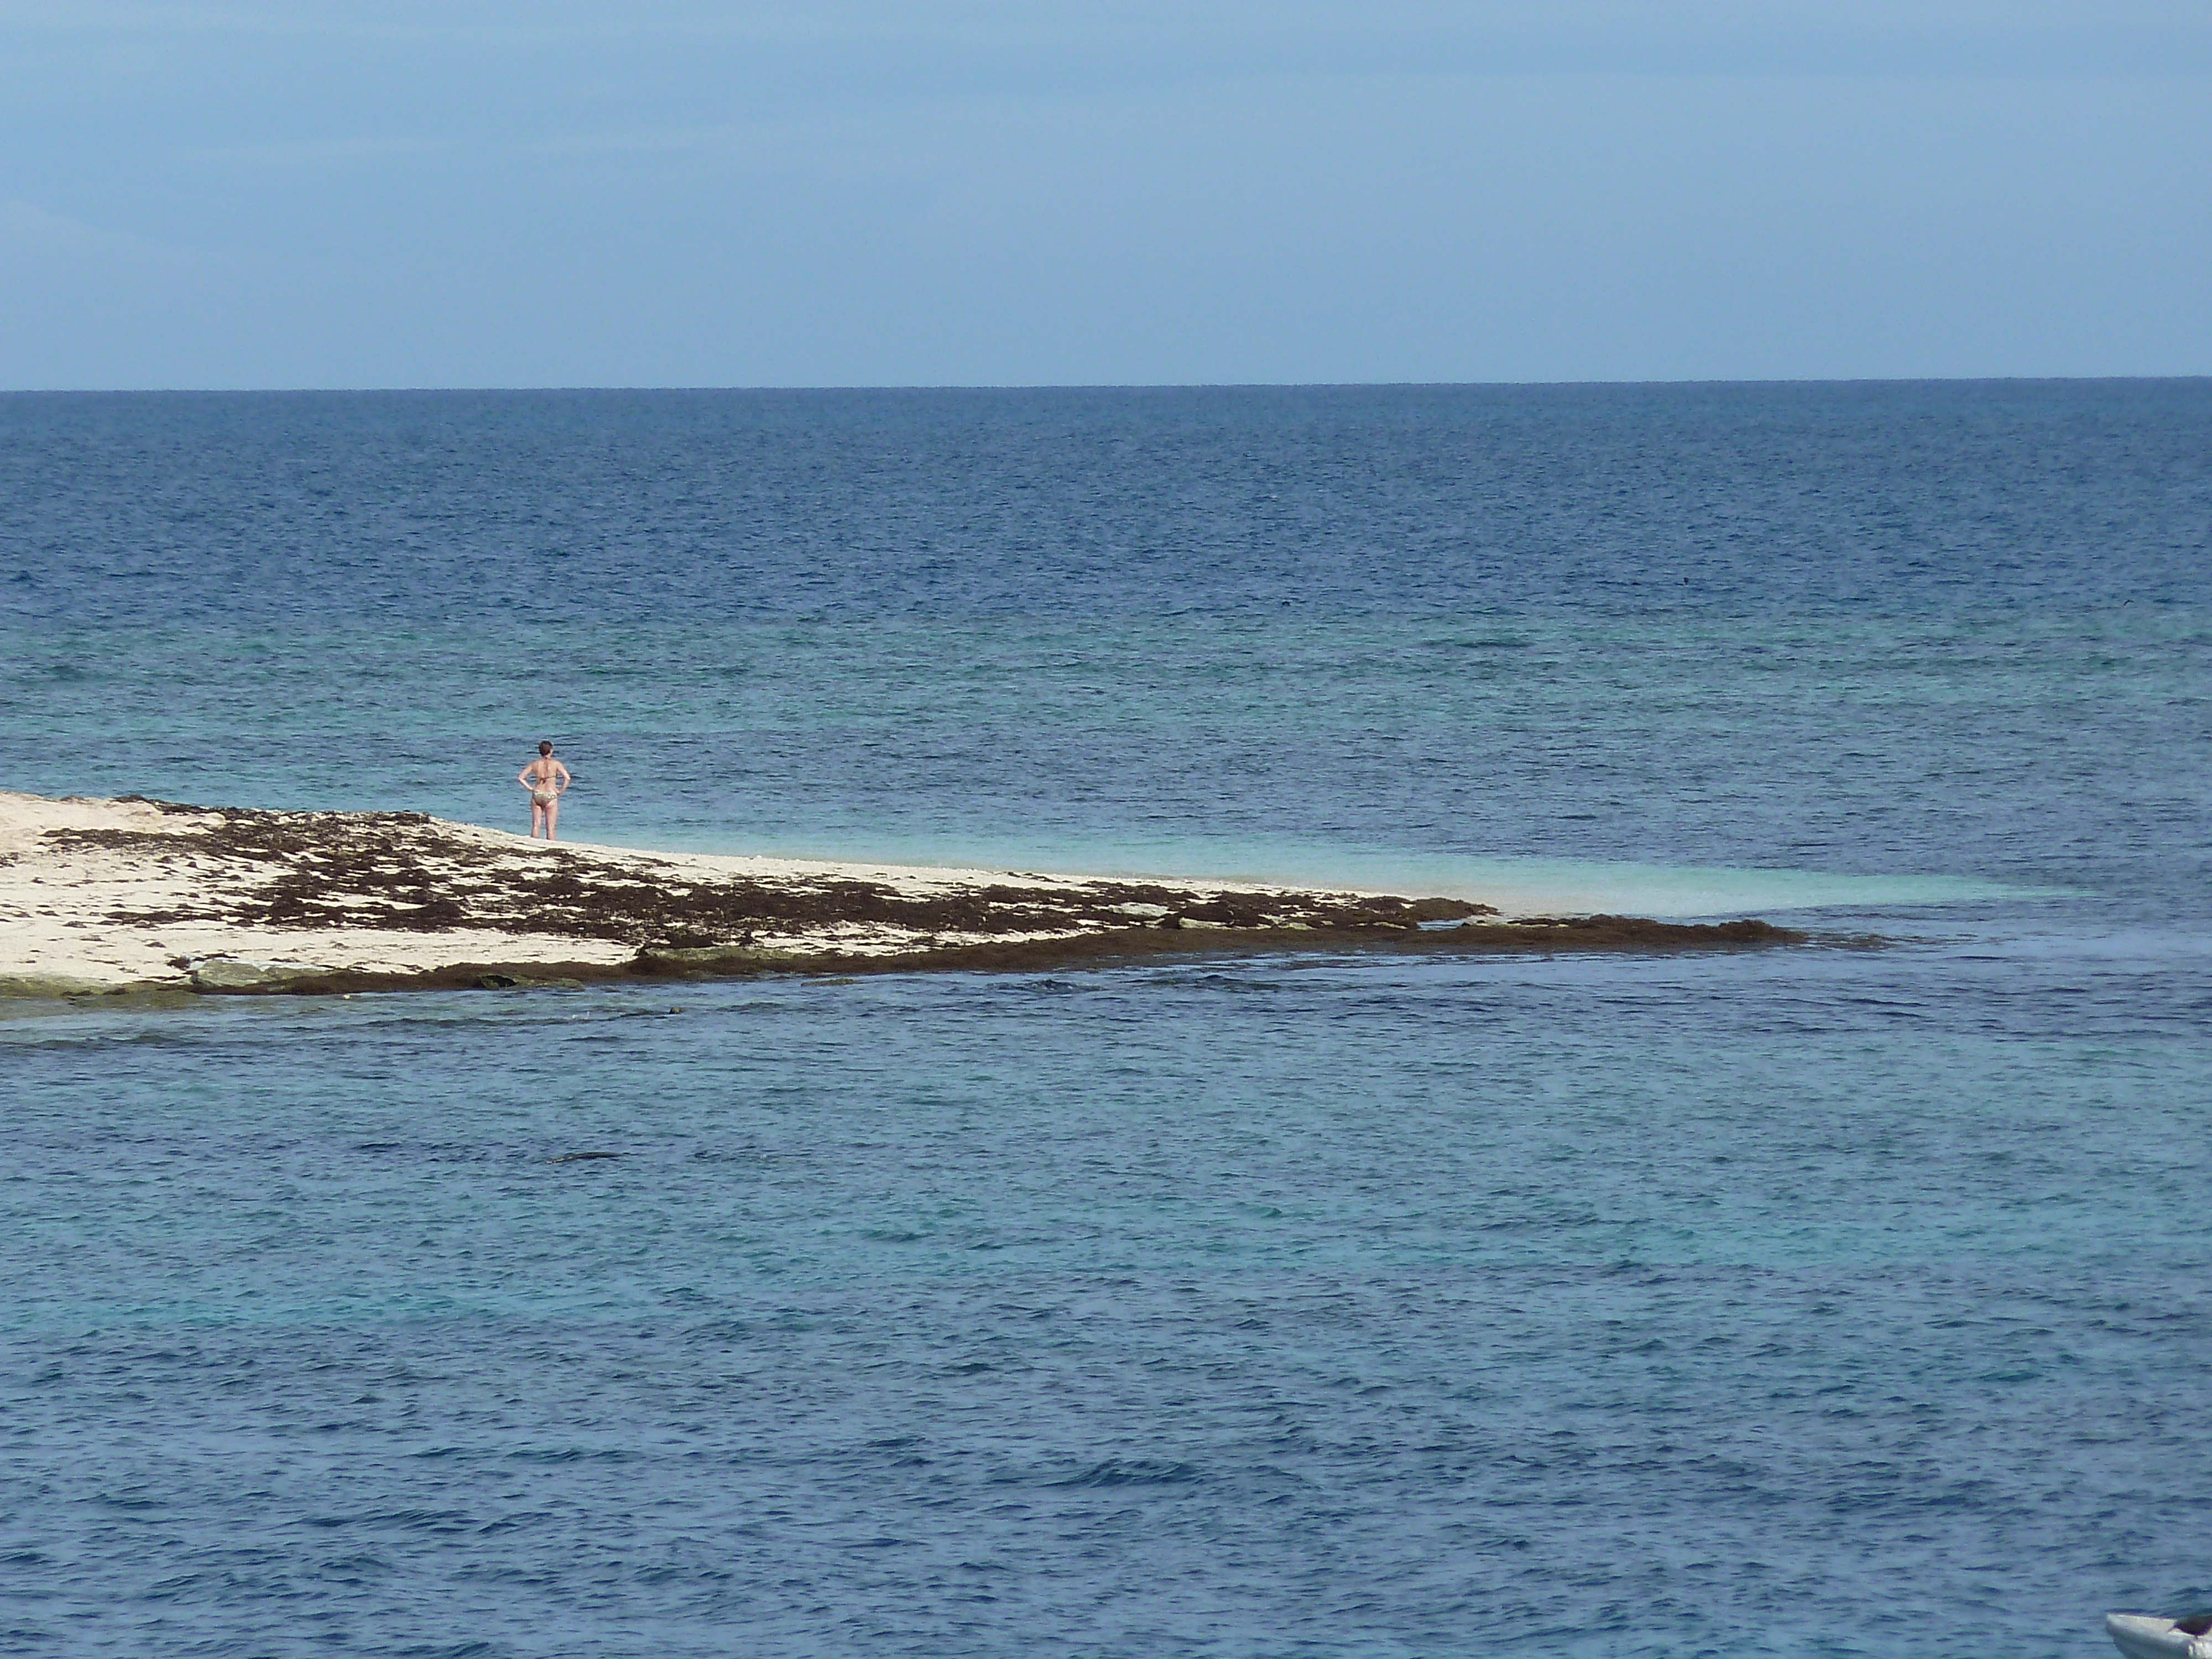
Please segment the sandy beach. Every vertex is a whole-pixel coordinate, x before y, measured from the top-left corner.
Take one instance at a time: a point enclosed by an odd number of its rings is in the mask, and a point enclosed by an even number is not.
[[[654,853],[529,838],[414,813],[288,812],[0,793],[0,995],[56,997],[141,992],[239,994],[516,986],[599,979],[955,969],[985,969],[1231,950],[1554,951],[1741,948],[1797,941],[1802,936],[1755,921],[1697,927],[1620,917],[1511,917],[1465,899],[1162,879],[1103,879],[1033,872]]]

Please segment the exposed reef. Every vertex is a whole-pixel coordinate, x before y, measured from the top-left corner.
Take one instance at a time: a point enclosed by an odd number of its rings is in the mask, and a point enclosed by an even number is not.
[[[1104,879],[1012,872],[662,854],[539,842],[409,812],[289,812],[188,806],[137,798],[98,802],[0,794],[0,995],[177,989],[234,994],[520,986],[623,979],[1025,968],[1221,952],[1389,951],[1450,953],[1729,950],[1796,943],[1804,936],[1756,920],[1694,926],[1619,916],[1511,917],[1465,899],[1311,890],[1255,884]]]

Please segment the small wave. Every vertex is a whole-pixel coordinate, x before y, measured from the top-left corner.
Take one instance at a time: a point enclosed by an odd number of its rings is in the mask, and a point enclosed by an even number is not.
[[[1108,1458],[1067,1479],[1047,1484],[1056,1488],[1097,1488],[1179,1484],[1201,1480],[1201,1471],[1188,1462],[1148,1459],[1127,1459]]]

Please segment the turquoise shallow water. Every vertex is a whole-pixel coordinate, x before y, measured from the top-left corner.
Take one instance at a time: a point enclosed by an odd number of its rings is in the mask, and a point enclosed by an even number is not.
[[[36,720],[14,727],[9,773],[60,789],[403,808],[526,827],[507,757],[530,752],[532,714],[560,738],[580,786],[564,808],[570,836],[636,845],[1340,881],[1556,890],[1636,909],[1907,903],[2057,887],[2202,915],[2209,610],[2195,605],[2124,608],[2072,617],[1844,617],[1754,624],[1694,614],[1643,619],[1535,618],[1485,646],[1462,626],[1428,617],[1214,626],[1136,615],[1076,624],[1024,617],[891,623],[532,624],[488,642],[481,629],[442,623],[385,628],[25,627],[11,690]],[[1648,879],[1583,866],[1649,866]]]
[[[2182,385],[1194,393],[0,400],[0,787],[513,817],[523,744],[550,732],[580,778],[563,827],[608,842],[1504,888],[1693,915],[1762,911],[1899,943],[1703,960],[1261,960],[1088,973],[213,1004],[150,1013],[12,1009],[0,1032],[11,1138],[0,1203],[0,1650],[33,1653],[1799,1653],[2099,1652],[2102,1612],[2212,1600],[2202,1544],[2212,939],[2207,918],[2212,393]]]

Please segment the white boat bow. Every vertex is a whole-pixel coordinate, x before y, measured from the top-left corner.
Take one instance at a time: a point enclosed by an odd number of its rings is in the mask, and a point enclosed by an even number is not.
[[[2119,1650],[2131,1659],[2212,1659],[2212,1620],[2200,1616],[2181,1621],[2154,1616],[2114,1613],[2106,1614],[2106,1630]]]

